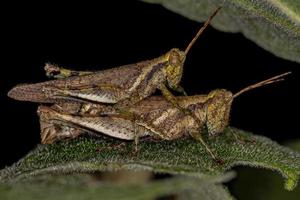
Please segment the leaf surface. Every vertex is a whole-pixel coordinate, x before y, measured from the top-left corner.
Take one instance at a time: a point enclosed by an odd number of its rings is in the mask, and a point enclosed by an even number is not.
[[[170,178],[143,183],[135,184],[123,184],[110,182],[100,181],[89,175],[78,175],[66,176],[68,175],[58,176],[44,175],[25,181],[21,181],[16,183],[4,184],[0,184],[0,198],[4,200],[15,199],[20,199],[20,194],[22,194],[22,200],[37,199],[49,200],[51,199],[60,200],[86,199],[97,200],[101,199],[120,200],[150,200],[159,197],[174,195],[182,195],[183,199],[189,199],[191,200],[200,198],[206,200],[214,199],[215,200],[232,200],[233,198],[222,184],[216,184],[206,179],[179,177]]]
[[[169,9],[190,19],[203,22],[210,16],[217,7],[222,6],[220,13],[216,16],[211,24],[217,29],[223,31],[236,33],[241,32],[244,36],[253,41],[258,45],[267,50],[280,57],[294,61],[300,62],[300,1],[296,0],[214,0],[143,0],[146,2],[160,4]]]
[[[75,173],[82,173],[98,171],[113,171],[122,169],[137,170],[148,170],[160,173],[181,174],[203,178],[208,177],[219,176],[234,166],[239,165],[245,165],[269,169],[277,171],[281,173],[285,179],[285,188],[291,190],[295,187],[298,181],[300,170],[300,154],[289,149],[281,146],[267,138],[253,135],[247,132],[232,128],[228,128],[224,133],[217,137],[207,140],[209,145],[224,162],[224,164],[219,164],[213,161],[202,145],[196,141],[188,138],[171,141],[141,141],[139,146],[140,150],[138,155],[133,155],[133,143],[109,138],[79,138],[68,142],[64,142],[48,145],[41,145],[31,152],[18,162],[12,166],[0,171],[0,181],[5,182],[13,182],[38,175],[48,174]],[[236,140],[233,133],[244,140],[255,141],[255,143],[249,142],[243,144]]]

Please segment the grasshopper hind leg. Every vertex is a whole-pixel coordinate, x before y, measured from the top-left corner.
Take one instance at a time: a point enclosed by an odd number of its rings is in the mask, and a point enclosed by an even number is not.
[[[84,134],[84,131],[81,130],[61,123],[61,122],[54,120],[50,114],[44,111],[39,106],[38,112],[40,124],[41,132],[40,131],[41,139],[41,143],[45,144],[49,144],[53,143],[57,141],[72,139],[77,137],[80,135]],[[59,105],[55,105],[57,106],[52,106],[52,108],[59,108]],[[71,110],[75,108],[70,108]]]
[[[85,133],[83,131],[69,126],[63,125],[50,121],[40,121],[41,131],[41,143],[44,144],[50,144],[55,142],[58,141],[73,139],[81,135]]]
[[[60,79],[67,78],[73,76],[79,76],[91,74],[95,73],[96,72],[86,71],[78,71],[72,70],[57,66],[58,65],[49,64],[51,63],[46,63],[45,67],[44,68],[47,77],[52,78]]]
[[[201,124],[201,122],[195,114],[190,110],[186,108],[181,107],[176,99],[176,98],[168,89],[165,85],[161,85],[159,89],[160,89],[164,97],[171,103],[172,103],[173,106],[180,110],[180,111],[186,115],[188,115],[192,117],[198,124]],[[182,87],[182,91],[180,92],[182,92],[186,93],[185,92]],[[179,88],[181,88],[180,86]]]

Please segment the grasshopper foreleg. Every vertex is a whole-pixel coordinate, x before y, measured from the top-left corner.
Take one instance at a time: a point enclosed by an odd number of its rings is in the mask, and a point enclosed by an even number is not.
[[[161,91],[163,95],[168,101],[172,103],[172,105],[187,115],[191,116],[198,124],[201,124],[201,122],[195,114],[188,109],[181,107],[175,97],[168,89],[165,85],[161,85],[159,88]]]

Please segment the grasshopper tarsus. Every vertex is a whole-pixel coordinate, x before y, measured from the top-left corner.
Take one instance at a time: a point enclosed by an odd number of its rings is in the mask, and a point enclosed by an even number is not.
[[[134,144],[133,148],[131,152],[132,157],[138,157],[139,153],[140,153],[140,149],[139,146],[138,146]]]
[[[50,78],[62,79],[67,78],[73,76],[80,76],[85,75],[92,74],[95,72],[85,71],[76,71],[64,68],[57,65],[52,64],[50,63],[46,63],[44,69],[46,73],[46,76]]]
[[[44,69],[46,73],[46,76],[49,78],[66,78],[66,76],[62,76],[61,73],[61,68],[58,66],[50,63],[46,63]]]
[[[214,162],[220,165],[226,164],[225,163],[225,161],[219,158],[214,158],[214,160],[213,158]]]
[[[186,92],[182,86],[178,86],[176,89],[172,89],[175,91],[185,96],[188,96]]]

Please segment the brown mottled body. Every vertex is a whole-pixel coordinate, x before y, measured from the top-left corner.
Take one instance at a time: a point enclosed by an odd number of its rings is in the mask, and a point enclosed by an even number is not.
[[[157,85],[164,84],[167,80],[165,75],[170,52],[165,55],[149,61],[145,61],[137,63],[114,68],[80,76],[72,76],[62,79],[54,80],[33,84],[23,84],[15,87],[9,92],[8,96],[18,100],[45,103],[55,103],[64,101],[68,101],[68,99],[78,98],[82,100],[89,100],[101,103],[115,103],[130,97],[139,91],[138,94],[142,99],[153,93]],[[103,97],[101,102],[96,99],[101,97]]]
[[[99,107],[95,104],[85,104],[81,106],[82,110],[78,111],[76,109],[68,113],[64,113],[55,107],[49,108],[42,105],[39,109],[39,113],[43,120],[41,121],[45,121],[47,115],[47,120],[54,121],[57,123],[64,123],[76,127],[80,127],[84,129],[99,132],[106,134],[101,128],[104,126],[113,130],[120,131],[124,129],[124,136],[121,137],[117,134],[109,136],[130,140],[134,140],[134,129],[135,123],[139,128],[140,126],[138,136],[146,136],[140,131],[145,131],[148,135],[162,139],[170,140],[189,135],[189,131],[197,131],[200,127],[194,119],[188,115],[183,114],[180,110],[172,106],[172,104],[167,101],[162,97],[154,96],[156,97],[150,97],[138,103],[134,106],[127,109],[135,115],[135,122],[131,117],[117,113],[106,116],[99,116],[98,111]],[[190,107],[196,114],[204,123],[205,117],[205,109],[202,107],[205,106],[206,96],[202,96],[183,97],[177,97],[177,99],[184,108]],[[48,143],[46,138],[43,135],[44,140],[41,141],[44,143]],[[81,115],[76,114],[76,112],[81,113]],[[102,112],[102,107],[99,108]]]
[[[51,108],[43,106],[39,109],[39,113],[42,114],[44,110],[53,110],[57,114],[49,115],[48,119],[54,119],[57,121],[65,121],[80,127],[97,131],[97,123],[108,124],[108,126],[114,127],[114,122],[122,119],[124,124],[132,124],[132,130],[135,122],[139,126],[151,132],[147,135],[155,136],[162,139],[170,140],[189,135],[193,132],[201,133],[207,125],[208,130],[211,135],[222,132],[227,125],[229,116],[232,95],[231,92],[224,90],[216,90],[207,95],[199,95],[184,97],[178,97],[176,98],[183,108],[189,108],[198,118],[202,123],[198,124],[192,117],[183,113],[178,109],[173,107],[172,104],[167,101],[162,97],[158,96],[150,97],[138,103],[134,106],[127,109],[135,115],[135,121],[129,116],[116,113],[106,116],[99,116],[97,112],[97,105],[90,104],[86,104],[81,107],[83,110],[86,107],[93,107],[95,108],[84,111],[80,111],[81,115],[68,113],[64,113],[54,107]],[[95,127],[91,128],[93,126],[87,123],[96,123]],[[122,139],[133,139],[133,134],[132,137],[124,138]],[[210,123],[210,121],[219,121],[215,123]],[[229,109],[223,110],[224,106]],[[228,102],[223,100],[228,99]],[[215,112],[216,109],[220,112]]]
[[[200,29],[184,51],[174,48],[162,56],[149,60],[97,72],[79,72],[70,70],[47,64],[45,68],[47,76],[58,78],[58,80],[47,81],[42,83],[30,84],[25,84],[14,87],[8,94],[11,98],[24,101],[30,101],[44,103],[56,103],[60,104],[66,102],[74,101],[81,102],[91,102],[115,104],[114,108],[120,109],[132,105],[153,94],[157,89],[161,91],[164,97],[183,112],[190,115],[196,119],[189,111],[181,108],[173,95],[168,89],[180,92],[185,93],[183,89],[180,85],[183,71],[183,67],[187,54],[197,39],[209,24],[210,22],[220,9],[219,7],[208,19]]]
[[[67,114],[57,111],[55,107],[51,108],[44,106],[39,107],[38,112],[40,116],[41,128],[41,133],[42,143],[51,143],[58,140],[74,138],[83,133],[87,132],[93,135],[103,134],[120,139],[131,140],[135,140],[137,145],[137,139],[141,137],[148,136],[159,139],[166,140],[172,140],[190,135],[191,136],[202,143],[213,158],[217,158],[202,138],[203,131],[206,127],[210,134],[214,134],[222,132],[228,123],[229,114],[232,101],[232,93],[225,90],[216,90],[207,95],[201,95],[186,97],[177,97],[176,99],[181,107],[191,110],[198,119],[197,121],[189,115],[184,114],[181,110],[175,107],[163,97],[150,97],[139,102],[135,105],[127,108],[129,113],[132,113],[134,117],[121,114],[116,111],[115,114],[111,114],[107,116],[101,116],[97,113],[98,105],[90,104],[85,104],[81,106],[80,115]],[[215,121],[217,120],[223,123],[212,123],[209,121]],[[215,109],[221,112],[213,112]],[[57,126],[63,126],[59,130]],[[43,124],[48,125],[45,129]],[[53,127],[48,128],[50,123]],[[229,108],[229,109],[222,109],[224,107]],[[209,111],[214,114],[206,113]],[[100,110],[104,109],[100,106]]]

